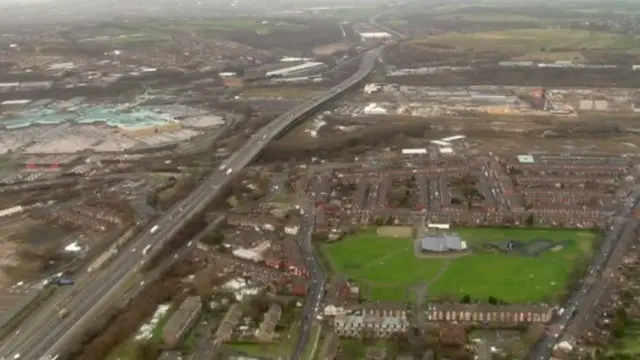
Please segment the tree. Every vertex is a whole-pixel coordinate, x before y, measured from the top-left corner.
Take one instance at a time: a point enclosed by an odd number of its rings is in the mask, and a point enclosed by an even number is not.
[[[202,242],[208,245],[219,245],[223,243],[225,239],[225,236],[223,232],[219,230],[217,230],[211,233],[210,233],[203,237]]]
[[[471,298],[469,294],[464,294],[461,299],[460,302],[464,304],[468,304],[471,303]]]
[[[327,234],[319,233],[313,233],[312,236],[312,241],[315,242],[325,242],[328,240],[328,236]]]
[[[194,276],[193,281],[193,285],[195,290],[197,294],[203,298],[207,298],[211,296],[213,292],[213,281],[206,268],[197,272]]]
[[[473,358],[464,348],[464,347],[459,348],[461,349],[456,350],[456,352],[452,354],[452,359],[457,360],[469,360]]]
[[[525,222],[527,226],[532,227],[534,225],[535,221],[534,216],[533,214],[530,214],[526,217]]]
[[[499,300],[496,298],[492,296],[489,296],[488,300],[489,304],[493,305],[497,305],[499,304]]]

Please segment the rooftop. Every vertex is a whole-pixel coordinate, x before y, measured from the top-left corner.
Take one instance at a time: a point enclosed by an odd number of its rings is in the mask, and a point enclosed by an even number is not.
[[[534,157],[531,155],[518,155],[517,158],[518,162],[523,163],[534,163],[535,161]]]
[[[466,242],[462,241],[460,237],[456,235],[448,235],[444,235],[436,236],[428,236],[421,239],[421,249],[424,251],[438,252],[451,251],[459,251],[467,248]]]

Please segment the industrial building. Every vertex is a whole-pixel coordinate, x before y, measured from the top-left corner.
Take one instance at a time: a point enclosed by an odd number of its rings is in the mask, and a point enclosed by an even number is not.
[[[238,248],[238,249],[233,250],[232,255],[238,258],[245,260],[253,261],[258,262],[263,260],[263,258],[260,254],[255,251],[251,249]]]
[[[404,155],[426,155],[427,153],[427,149],[425,148],[414,148],[410,149],[401,149],[401,153]]]
[[[582,99],[584,100],[580,100],[579,105],[580,110],[585,111],[607,111],[608,109],[608,103],[606,100],[602,100]]]
[[[366,106],[362,109],[363,114],[368,115],[385,115],[389,113],[386,109],[379,106],[375,103],[371,103]]]
[[[388,39],[392,37],[391,33],[385,32],[362,32],[358,34],[361,38],[363,40],[377,40]]]
[[[14,110],[21,109],[27,106],[31,103],[31,99],[21,99],[17,100],[7,100],[0,103],[0,109],[5,110]]]
[[[175,347],[185,333],[193,324],[201,312],[202,304],[200,297],[196,296],[192,296],[187,298],[186,298],[178,309],[171,317],[163,329],[163,339],[166,346],[171,347]]]
[[[268,72],[264,75],[268,78],[273,77],[296,76],[305,74],[324,69],[327,66],[321,62],[306,62],[301,64],[293,66],[271,71]]]
[[[467,246],[466,242],[462,240],[459,236],[455,235],[448,235],[444,235],[434,236],[429,236],[425,237],[420,240],[420,245],[421,251],[426,252],[437,252],[462,251],[466,250]]]

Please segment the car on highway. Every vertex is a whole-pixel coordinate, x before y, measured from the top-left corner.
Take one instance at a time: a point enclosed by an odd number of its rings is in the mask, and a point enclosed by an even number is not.
[[[60,318],[64,318],[68,316],[69,312],[68,309],[64,308],[62,308],[59,312],[59,316]]]

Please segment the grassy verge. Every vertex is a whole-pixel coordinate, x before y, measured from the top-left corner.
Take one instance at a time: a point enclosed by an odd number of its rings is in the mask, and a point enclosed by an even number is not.
[[[315,323],[312,325],[310,337],[308,342],[302,355],[302,360],[311,360],[315,359],[316,354],[317,354],[321,336],[322,330],[322,325]]]
[[[2,339],[13,332],[14,329],[18,326],[36,309],[53,296],[55,292],[58,287],[54,286],[48,286],[42,291],[36,299],[35,299],[17,314],[4,326],[0,330],[0,339]]]

